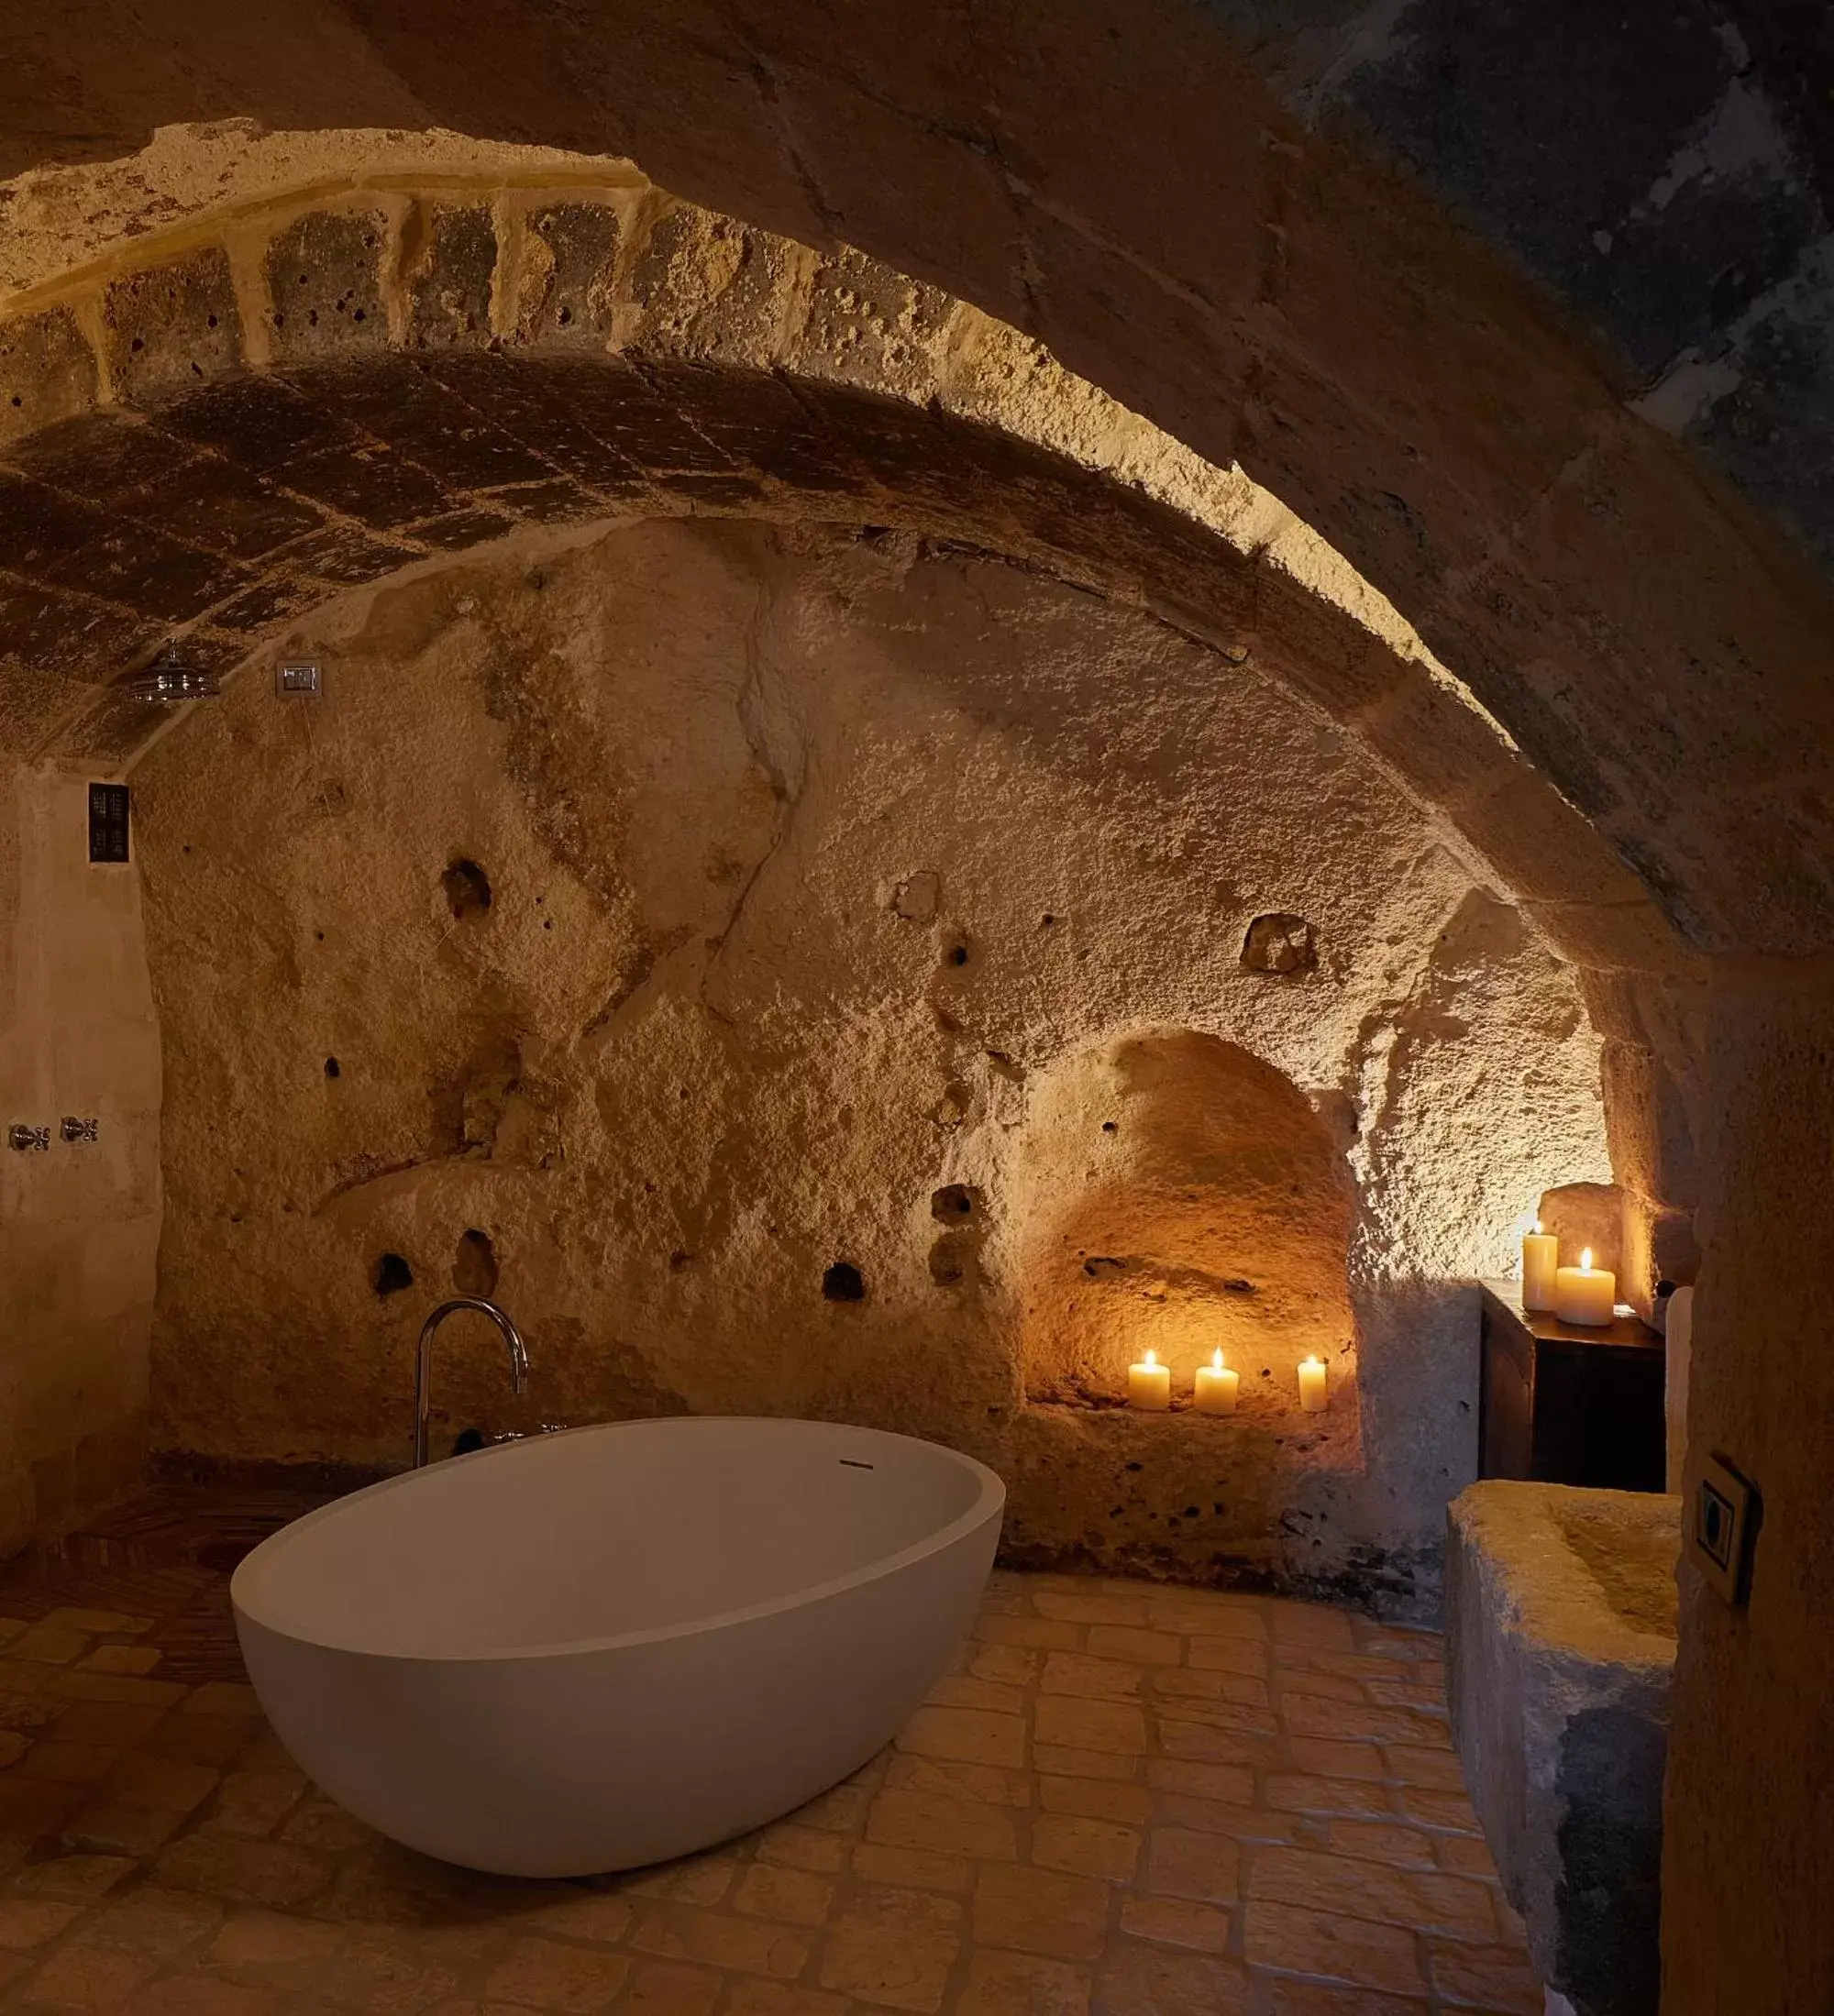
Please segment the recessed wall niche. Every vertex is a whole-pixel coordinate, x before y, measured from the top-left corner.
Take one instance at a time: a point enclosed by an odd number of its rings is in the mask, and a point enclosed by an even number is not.
[[[1025,1396],[1033,1403],[1110,1405],[1126,1394],[1126,1368],[1151,1347],[1172,1371],[1174,1395],[1188,1395],[1195,1368],[1220,1346],[1241,1376],[1244,1408],[1298,1414],[1296,1366],[1314,1352],[1337,1366],[1355,1337],[1347,1269],[1354,1202],[1349,1170],[1328,1129],[1292,1080],[1244,1049],[1197,1031],[1173,1030],[1138,1034],[1069,1062],[1036,1100],[1027,1150],[1034,1196],[1052,1201],[1028,1228],[1023,1260]]]

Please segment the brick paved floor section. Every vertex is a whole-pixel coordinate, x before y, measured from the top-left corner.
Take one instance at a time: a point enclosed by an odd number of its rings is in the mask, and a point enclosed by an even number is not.
[[[0,2010],[129,2016],[1541,2016],[1542,2000],[1464,1793],[1446,1731],[1438,1638],[1317,1605],[1121,1581],[1000,1573],[967,1644],[897,1741],[846,1783],[749,1838],[665,1867],[587,1882],[519,1882],[460,1872],[386,1843],[315,1790],[270,1733],[240,1673],[227,1612],[226,1562],[291,1508],[169,1492],[61,1556],[0,1572]]]

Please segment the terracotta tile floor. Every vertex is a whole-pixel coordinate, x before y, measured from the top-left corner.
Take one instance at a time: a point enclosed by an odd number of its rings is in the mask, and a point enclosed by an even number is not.
[[[160,1493],[56,1559],[0,1572],[0,2010],[156,2016],[525,2016],[531,2010],[642,2016],[870,2016],[873,2011],[1007,2016],[1410,2016],[1450,2010],[1538,2016],[1542,2005],[1447,1747],[1436,1637],[1298,1603],[1060,1576],[998,1576],[970,1642],[898,1742],[847,1783],[747,1840],[659,1870],[590,1882],[531,1884],[472,1876],[394,1848],[315,1792],[267,1730],[240,1674],[226,1605],[227,1565],[297,1503]]]

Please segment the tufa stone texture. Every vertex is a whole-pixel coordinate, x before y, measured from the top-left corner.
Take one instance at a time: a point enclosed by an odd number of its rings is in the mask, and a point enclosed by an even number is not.
[[[1446,1654],[1453,1728],[1467,1786],[1510,1900],[1525,1920],[1530,1956],[1541,1979],[1581,2016],[1656,2016],[1660,1993],[1659,1894],[1668,1691],[1674,1654],[1680,1499],[1495,1481],[1472,1485],[1450,1507],[1446,1574]]]
[[[1022,1556],[1336,1591],[1401,1611],[1431,1606],[1440,1511],[1472,1467],[1475,1305],[1458,1289],[1402,1293],[1411,1276],[1497,1272],[1518,1217],[1555,1179],[1604,1173],[1596,1051],[1570,976],[1462,868],[1346,736],[1158,622],[985,556],[878,531],[657,523],[545,535],[326,607],[290,639],[331,659],[329,700],[276,703],[264,661],[161,740],[137,768],[155,984],[168,1038],[167,1220],[155,1381],[161,1442],[201,1453],[390,1465],[404,1453],[414,1333],[428,1303],[489,1259],[536,1363],[525,1409],[510,1400],[494,1355],[456,1328],[439,1368],[439,1431],[678,1409],[814,1413],[928,1433],[982,1453],[1013,1481],[1011,1544]],[[1247,1394],[1237,1421],[1132,1416],[1113,1405],[1143,1344],[1165,1348],[1181,1396],[1218,1341],[1238,1360]],[[1301,985],[1272,986],[1238,960],[1250,920],[1283,907],[1317,920],[1321,964]],[[1299,1416],[1292,1365],[1313,1348],[1331,1356],[1332,1410]]]

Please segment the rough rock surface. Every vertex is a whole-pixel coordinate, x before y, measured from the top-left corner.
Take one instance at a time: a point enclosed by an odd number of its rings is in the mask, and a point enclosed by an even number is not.
[[[1472,1472],[1475,1307],[1455,1282],[1502,1265],[1515,1220],[1552,1182],[1604,1173],[1596,1051],[1570,976],[1353,745],[1274,686],[1146,617],[1009,564],[876,530],[672,522],[533,539],[329,606],[296,632],[330,666],[324,703],[279,699],[261,660],[160,741],[137,769],[152,968],[166,1037],[168,1202],[154,1372],[161,1439],[226,1455],[398,1461],[404,1447],[413,1334],[430,1298],[486,1271],[528,1333],[536,1379],[520,1414],[490,1338],[446,1330],[436,1393],[447,1428],[674,1408],[832,1414],[941,1436],[989,1457],[1013,1481],[1012,1545],[1022,1554],[1346,1587],[1400,1605],[1431,1602],[1440,1508]],[[1180,1391],[1220,1340],[1244,1373],[1241,1417],[1138,1416],[1112,1405],[1142,1346],[1164,1346]],[[1249,921],[1282,909],[1315,923],[1318,967],[1274,984],[1239,963]],[[1300,1416],[1291,1366],[1306,1349],[1330,1356],[1337,1396],[1324,1416]]]
[[[1527,1922],[1530,1955],[1544,1980],[1582,2016],[1656,2016],[1660,1991],[1660,1872],[1668,1691],[1675,1653],[1680,1499],[1494,1480],[1472,1485],[1451,1506],[1446,1577],[1448,1686],[1454,1736],[1470,1793],[1510,1900]]]

